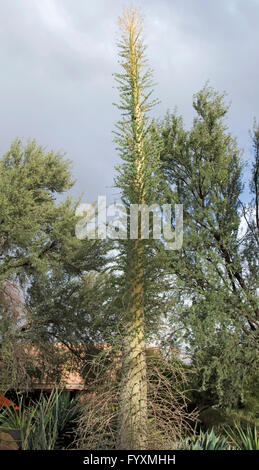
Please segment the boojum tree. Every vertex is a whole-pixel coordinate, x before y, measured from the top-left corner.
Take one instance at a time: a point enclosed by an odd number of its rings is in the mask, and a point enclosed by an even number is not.
[[[119,154],[123,161],[121,165],[117,167],[118,175],[115,180],[116,187],[120,188],[123,204],[130,212],[130,205],[152,204],[157,201],[157,193],[156,189],[159,183],[159,158],[161,143],[152,133],[152,122],[148,115],[151,108],[156,104],[156,100],[150,98],[152,91],[152,71],[148,68],[145,56],[146,47],[143,42],[142,33],[143,21],[137,10],[127,10],[119,21],[121,36],[118,46],[120,62],[122,73],[116,73],[115,77],[120,95],[120,102],[117,106],[122,112],[122,117],[116,126],[115,140]],[[150,247],[154,240],[145,240],[141,237],[140,228],[140,213],[138,219],[138,228],[134,239],[130,238],[125,241],[120,241],[119,245],[124,262],[124,281],[123,346],[122,374],[120,392],[117,443],[119,449],[146,449],[148,445],[147,372],[145,349],[145,330],[148,319],[147,307],[145,302],[147,279],[146,267],[150,260]]]

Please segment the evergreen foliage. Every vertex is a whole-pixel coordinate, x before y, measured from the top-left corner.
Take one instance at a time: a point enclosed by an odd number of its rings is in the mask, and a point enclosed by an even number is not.
[[[26,388],[31,375],[37,376],[40,371],[32,357],[26,351],[26,343],[30,342],[38,347],[42,345],[47,361],[46,336],[54,340],[51,330],[55,327],[62,331],[67,320],[66,312],[72,308],[71,303],[61,314],[62,302],[57,290],[57,283],[62,284],[63,300],[69,294],[65,290],[72,276],[74,284],[79,283],[79,276],[94,270],[101,270],[106,263],[107,246],[96,240],[78,240],[75,235],[75,226],[78,219],[75,215],[76,203],[69,197],[57,203],[57,198],[72,187],[73,183],[71,177],[70,162],[65,160],[61,154],[47,151],[32,141],[24,146],[20,140],[15,140],[10,149],[0,160],[0,238],[1,242],[0,285],[1,300],[0,311],[1,319],[0,330],[1,352],[1,387],[5,389],[12,386]],[[24,305],[26,296],[30,300]],[[33,311],[36,299],[38,304]],[[52,310],[55,305],[55,316]],[[68,326],[64,329],[68,332]]]
[[[171,317],[173,331],[180,328],[175,337],[189,345],[193,367],[196,372],[195,384],[198,389],[206,391],[207,404],[215,404],[227,407],[237,406],[242,398],[242,392],[251,369],[258,370],[257,356],[258,340],[258,295],[256,291],[258,284],[258,258],[255,254],[256,224],[252,221],[250,208],[250,224],[244,239],[240,239],[239,229],[242,215],[242,205],[240,200],[242,192],[242,161],[236,142],[227,130],[224,121],[228,108],[224,102],[224,95],[220,95],[207,85],[194,97],[193,105],[197,114],[189,131],[184,130],[182,118],[175,115],[169,116],[157,126],[164,140],[164,149],[161,156],[168,200],[184,203],[184,242],[182,250],[175,252],[171,260],[171,270],[175,277],[174,291],[178,301]],[[250,188],[255,188],[256,164],[253,169],[253,181]],[[255,150],[257,141],[255,132],[254,139]]]

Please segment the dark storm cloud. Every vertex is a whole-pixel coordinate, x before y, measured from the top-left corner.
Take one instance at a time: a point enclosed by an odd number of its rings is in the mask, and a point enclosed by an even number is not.
[[[117,158],[112,138],[112,130],[119,115],[111,103],[118,99],[111,74],[118,69],[116,52],[117,18],[130,2],[117,0],[97,0],[93,2],[82,0],[1,0],[0,5],[0,49],[1,71],[0,79],[1,107],[1,139],[0,150],[2,154],[16,135],[25,139],[35,137],[38,142],[56,150],[65,151],[74,164],[74,171],[77,181],[74,191],[77,195],[84,191],[87,199],[95,199],[99,193],[116,197],[117,191],[111,189],[113,182],[114,168]],[[147,54],[155,74],[156,87],[155,94],[161,101],[156,111],[157,116],[163,116],[166,110],[176,106],[189,127],[192,117],[192,95],[200,89],[208,78],[213,87],[220,91],[228,91],[228,100],[232,102],[229,118],[230,129],[238,138],[240,145],[246,147],[246,157],[249,157],[250,144],[248,134],[254,115],[259,117],[258,76],[258,38],[259,2],[255,0],[222,0],[215,2],[211,0],[143,0],[138,2],[145,17],[145,35],[148,46]]]

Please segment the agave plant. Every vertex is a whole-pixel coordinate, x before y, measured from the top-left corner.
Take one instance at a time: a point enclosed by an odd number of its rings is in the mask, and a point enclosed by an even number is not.
[[[220,436],[216,436],[213,429],[210,431],[202,432],[204,431],[200,431],[199,435],[194,433],[191,437],[186,438],[181,444],[181,448],[185,450],[229,450],[230,448],[226,438]]]

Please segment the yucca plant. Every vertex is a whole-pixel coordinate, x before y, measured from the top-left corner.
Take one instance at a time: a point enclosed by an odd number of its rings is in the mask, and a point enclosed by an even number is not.
[[[28,449],[30,435],[32,434],[34,428],[35,422],[36,407],[31,407],[30,411],[23,406],[23,396],[18,396],[19,409],[15,411],[14,407],[7,407],[1,410],[0,415],[0,431],[9,431],[20,430],[20,438],[21,440],[19,444],[22,449]]]
[[[10,407],[5,409],[0,415],[0,430],[8,430],[19,429],[21,432],[21,446],[22,450],[50,450],[64,448],[67,438],[72,436],[73,428],[73,423],[78,414],[77,406],[78,401],[77,397],[70,401],[69,393],[54,389],[48,398],[42,394],[37,402],[33,402],[27,407],[23,405],[23,398],[19,397],[19,410],[16,411]]]
[[[257,433],[257,428],[255,424],[254,427],[247,425],[246,429],[245,431],[240,424],[236,424],[234,429],[226,430],[227,435],[232,442],[236,450],[259,450],[259,437]]]
[[[41,398],[36,405],[37,407],[35,430],[31,436],[30,445],[30,449],[48,450],[65,448],[67,437],[71,437],[73,425],[78,414],[78,407],[77,409],[78,398],[70,399],[69,393],[54,389],[49,397],[41,396]]]

